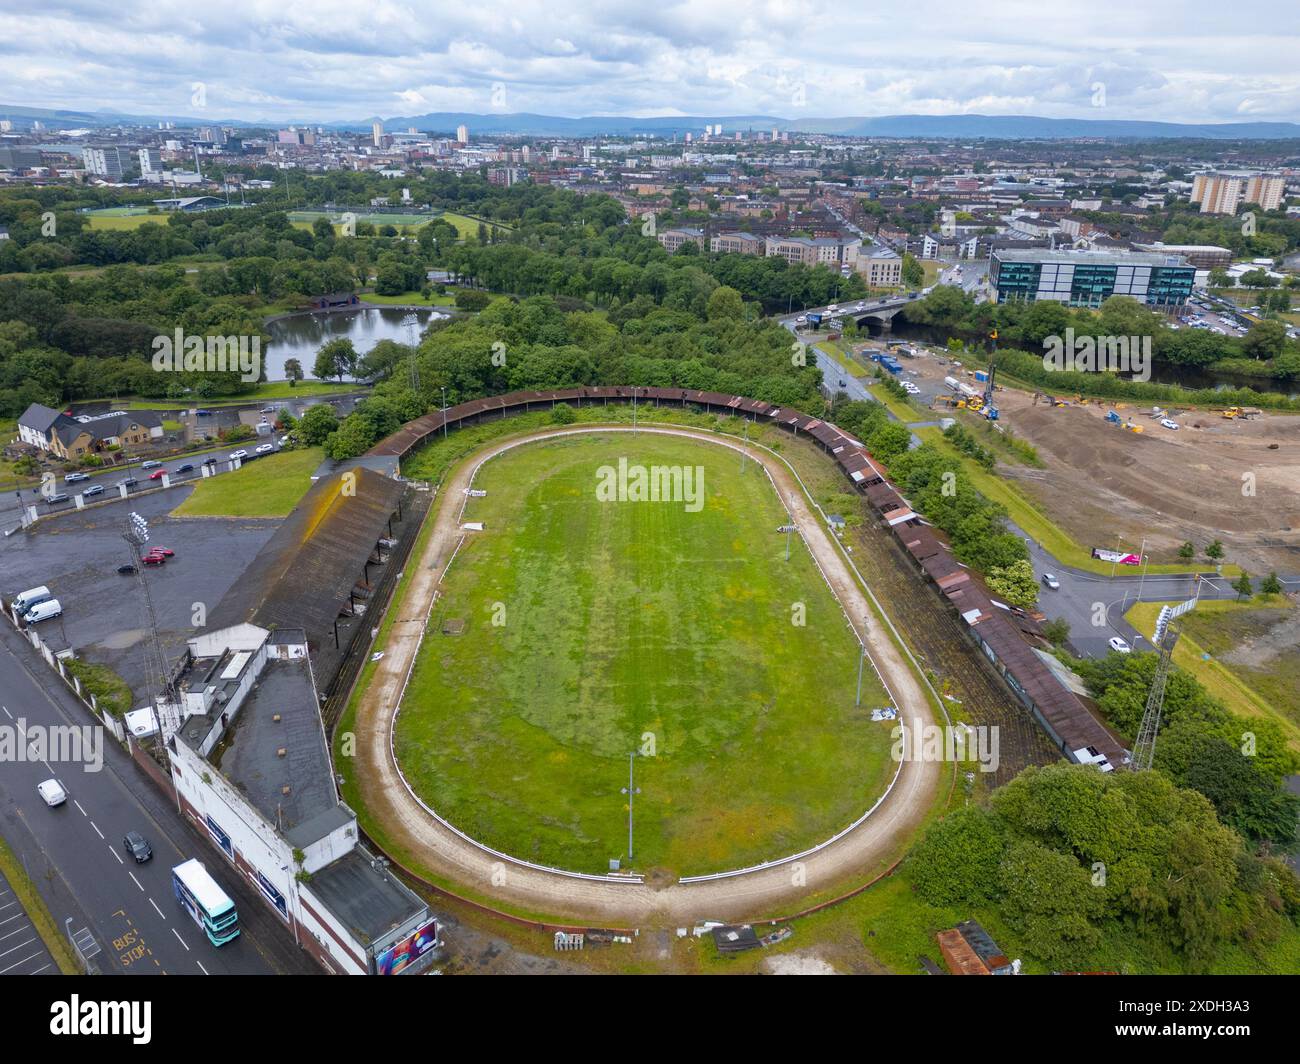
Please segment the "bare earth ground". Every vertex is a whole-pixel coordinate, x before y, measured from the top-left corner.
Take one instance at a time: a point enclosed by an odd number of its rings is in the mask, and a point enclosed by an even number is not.
[[[448,479],[428,519],[436,523],[416,572],[395,613],[384,656],[357,706],[358,753],[356,770],[366,809],[379,821],[393,846],[410,855],[415,867],[528,911],[563,916],[593,924],[680,926],[702,919],[732,920],[782,914],[798,907],[799,900],[855,877],[860,881],[888,866],[902,841],[918,828],[935,797],[945,766],[933,762],[905,761],[892,792],[866,821],[831,845],[793,865],[774,866],[730,878],[699,883],[640,884],[578,879],[499,860],[446,828],[422,809],[406,789],[392,758],[391,734],[395,707],[444,570],[460,536],[459,521],[464,495],[477,463],[519,442],[504,440],[478,451],[476,463],[463,463]],[[866,596],[788,467],[772,454],[751,446],[749,450],[768,469],[805,540],[867,645],[871,657],[895,697],[902,718],[930,724],[934,718],[922,685],[873,613]],[[708,433],[672,428],[642,429],[688,437],[739,451],[741,446]],[[582,426],[538,433],[537,437],[596,431],[637,431],[627,428]]]
[[[1224,420],[1215,410],[1170,412],[1182,428],[1170,431],[1148,416],[1151,406],[1093,400],[1087,404],[1056,408],[1033,404],[1031,393],[1009,388],[997,391],[1001,422],[1037,448],[1046,468],[1002,467],[999,472],[1018,483],[1058,525],[1083,546],[1113,547],[1120,535],[1130,550],[1145,537],[1155,561],[1177,561],[1176,550],[1187,539],[1201,547],[1217,537],[1224,541],[1228,558],[1252,573],[1300,572],[1300,416],[1268,413],[1253,420]],[[923,378],[938,383],[953,370],[932,356],[908,364]],[[1142,426],[1140,435],[1103,420],[1110,409]],[[1242,494],[1253,477],[1254,496]]]

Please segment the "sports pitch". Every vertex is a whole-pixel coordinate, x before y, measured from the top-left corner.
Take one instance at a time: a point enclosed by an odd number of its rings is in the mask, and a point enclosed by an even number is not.
[[[867,662],[861,709],[854,707],[859,648],[836,601],[797,535],[785,561],[784,511],[766,474],[751,459],[742,475],[739,454],[710,444],[655,434],[594,433],[520,446],[483,465],[474,484],[488,495],[469,500],[463,519],[485,525],[469,535],[447,574],[397,720],[396,749],[402,770],[423,801],[470,836],[512,856],[577,871],[604,873],[612,857],[627,862],[628,753],[653,751],[636,759],[635,867],[686,875],[728,870],[784,856],[826,839],[870,808],[893,776],[889,725],[869,721],[870,708],[887,703],[885,693]],[[634,466],[703,467],[703,503],[597,500],[598,470],[622,459]]]

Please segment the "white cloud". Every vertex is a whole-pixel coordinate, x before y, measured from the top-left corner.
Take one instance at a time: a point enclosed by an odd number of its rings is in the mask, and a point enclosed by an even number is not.
[[[331,121],[447,110],[496,111],[492,86],[504,84],[509,109],[561,115],[615,114],[773,115],[787,118],[910,113],[970,112],[1197,121],[1300,120],[1300,9],[1263,0],[1240,0],[1226,18],[1222,5],[1204,0],[1052,0],[928,0],[869,11],[824,0],[665,0],[659,3],[600,0],[459,4],[318,0],[303,6],[276,0],[234,0],[199,7],[179,0],[54,0],[37,10],[13,0],[0,0],[6,26],[20,28],[0,37],[0,101],[32,106],[112,109],[137,113],[180,113],[194,80],[207,84],[210,117],[276,121]],[[1105,84],[1105,108],[1092,106],[1097,82]]]

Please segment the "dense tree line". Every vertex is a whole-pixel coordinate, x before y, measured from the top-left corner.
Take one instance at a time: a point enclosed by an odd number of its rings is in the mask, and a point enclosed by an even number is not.
[[[446,402],[449,406],[474,398],[516,390],[607,384],[687,388],[743,394],[808,411],[824,411],[820,370],[799,360],[787,331],[750,313],[734,289],[715,287],[700,301],[691,298],[689,306],[658,306],[651,300],[633,301],[607,316],[590,310],[565,310],[549,295],[496,302],[474,318],[434,324],[416,349],[392,342],[382,343],[357,362],[357,374],[377,381],[375,394],[321,440],[334,458],[361,454],[400,423],[374,415],[374,403],[413,416]],[[409,366],[414,356],[420,389],[413,392]]]
[[[1244,718],[1228,711],[1222,702],[1211,696],[1194,677],[1176,668],[1168,679],[1154,764],[1177,784],[1200,791],[1214,805],[1220,820],[1248,839],[1289,848],[1296,840],[1300,798],[1285,789],[1284,778],[1300,768],[1300,760],[1290,749],[1279,726],[1264,718]],[[1130,742],[1136,738],[1158,659],[1154,652],[1084,660],[1074,663],[1110,725]]]
[[[922,899],[934,905],[995,909],[1031,955],[1053,968],[1097,969],[1125,956],[1142,966],[1171,953],[1187,972],[1209,970],[1227,948],[1240,948],[1257,956],[1300,918],[1300,880],[1278,859],[1254,853],[1232,829],[1219,821],[1209,799],[1155,771],[1102,773],[1090,765],[1030,768],[993,794],[988,806],[971,806],[950,814],[931,828],[908,860],[904,873]]]

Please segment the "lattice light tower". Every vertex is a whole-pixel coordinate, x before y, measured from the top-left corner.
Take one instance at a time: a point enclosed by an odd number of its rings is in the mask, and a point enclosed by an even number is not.
[[[161,739],[165,739],[179,727],[179,720],[172,719],[175,715],[171,708],[176,700],[168,669],[167,656],[162,646],[157,619],[140,551],[150,538],[147,520],[134,511],[129,515],[122,537],[131,550],[131,561],[136,569],[137,580],[144,600],[148,631],[143,647],[146,666],[146,684],[155,685],[156,694],[151,696],[151,704],[166,706],[167,721],[157,720]]]
[[[1197,599],[1193,598],[1175,607],[1162,607],[1153,635],[1153,643],[1159,654],[1157,665],[1134,747],[1131,768],[1135,771],[1152,769],[1168,676],[1172,665],[1172,654],[1181,630],[1181,617],[1195,606]]]
[[[401,325],[410,331],[411,341],[411,356],[409,368],[411,389],[415,394],[419,395],[419,375],[417,359],[419,340],[420,321],[417,315],[409,312],[401,321]]]

